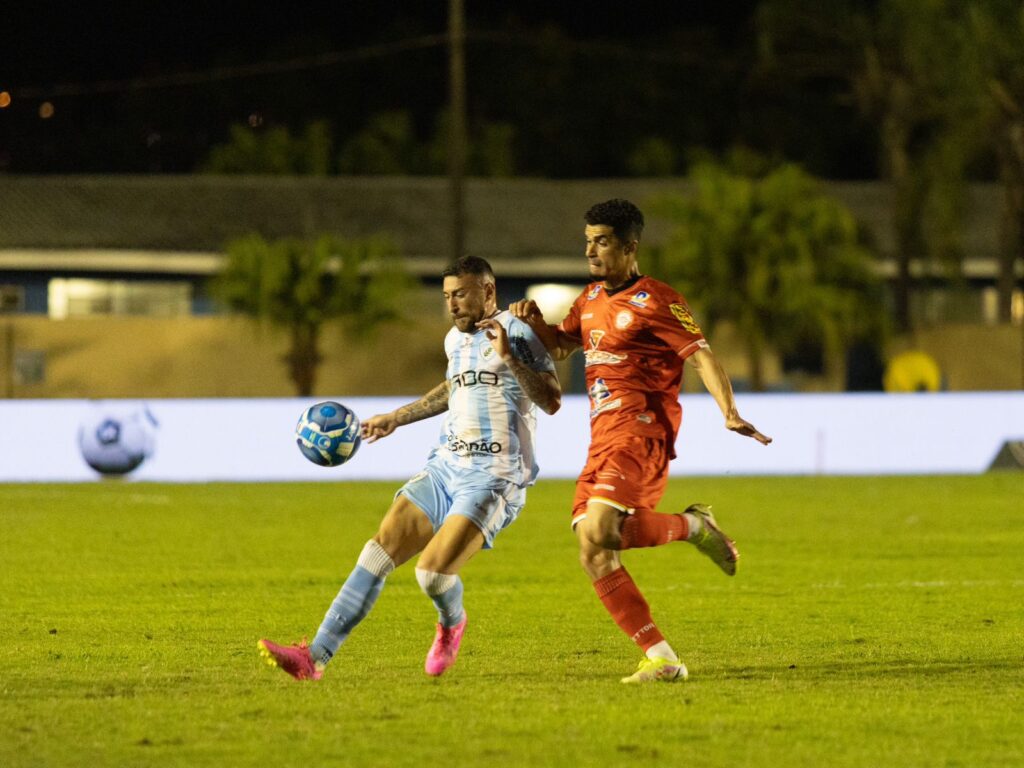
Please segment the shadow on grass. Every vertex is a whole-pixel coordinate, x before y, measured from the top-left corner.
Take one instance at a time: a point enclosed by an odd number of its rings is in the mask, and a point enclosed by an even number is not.
[[[700,676],[704,678],[717,677],[731,679],[750,680],[791,679],[795,680],[884,678],[890,681],[895,678],[914,678],[934,676],[967,675],[987,672],[1022,671],[1024,667],[1021,659],[934,659],[928,660],[912,659],[862,660],[850,659],[841,661],[758,666],[722,667],[715,670],[707,670]]]

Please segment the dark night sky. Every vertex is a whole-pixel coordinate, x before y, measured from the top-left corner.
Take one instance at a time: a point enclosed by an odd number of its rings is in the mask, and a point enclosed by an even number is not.
[[[286,2],[192,5],[144,2],[88,2],[74,4],[11,3],[0,27],[0,91],[10,91],[14,101],[0,112],[0,172],[191,172],[214,145],[228,141],[228,128],[258,113],[266,126],[283,125],[298,133],[312,120],[327,119],[338,142],[361,128],[370,116],[387,110],[409,110],[421,138],[427,137],[447,99],[446,51],[437,36],[431,45],[399,51],[377,49],[446,32],[447,0],[381,0],[337,3],[305,9]],[[470,120],[517,123],[518,160],[524,172],[572,176],[623,172],[623,157],[643,136],[667,135],[681,150],[703,145],[718,151],[738,141],[784,154],[801,153],[821,173],[862,174],[861,159],[841,168],[830,168],[831,156],[867,157],[871,152],[827,95],[807,108],[801,93],[755,86],[763,104],[749,103],[744,91],[753,43],[755,0],[732,2],[576,2],[466,0]],[[586,108],[602,89],[610,90],[615,108],[598,142],[566,141],[587,118]],[[373,55],[314,66],[307,64],[316,55],[369,51]],[[840,126],[839,151],[815,132],[822,122]],[[253,74],[251,67],[270,67],[304,57],[307,63],[287,72]],[[41,120],[38,109],[45,100],[54,104],[53,118]],[[563,145],[563,157],[544,157],[554,141]],[[775,110],[767,121],[758,110]]]
[[[339,2],[302,10],[297,3],[275,2],[203,5],[142,2],[9,3],[3,15],[0,52],[0,88],[17,93],[20,88],[127,78],[197,69],[231,60],[232,65],[300,55],[314,49],[333,50],[445,31],[448,4],[442,0],[375,0],[371,2]],[[557,24],[570,38],[630,41],[639,46],[673,28],[699,28],[717,37],[726,48],[748,22],[755,2],[595,2],[579,3],[521,0],[512,3],[467,0],[465,4],[469,28],[484,29],[536,28],[547,22]]]

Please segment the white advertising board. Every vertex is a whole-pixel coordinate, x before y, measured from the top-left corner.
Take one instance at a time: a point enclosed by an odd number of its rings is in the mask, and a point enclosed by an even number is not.
[[[901,474],[967,474],[985,471],[1005,440],[1024,440],[1024,392],[995,393],[763,395],[741,394],[737,400],[743,416],[775,440],[768,447],[726,431],[714,401],[707,395],[682,395],[684,414],[672,475]],[[440,431],[441,417],[410,425],[373,444],[363,444],[352,461],[340,467],[322,468],[309,463],[296,448],[293,432],[299,413],[315,399],[284,399],[18,400],[0,402],[0,482],[64,482],[97,480],[101,476],[83,460],[78,441],[79,426],[106,409],[114,413],[143,405],[155,419],[152,454],[126,478],[135,481],[201,482],[206,481],[293,481],[404,480],[419,470]],[[588,439],[588,403],[584,396],[567,396],[556,416],[539,415],[538,450],[541,478],[574,478],[584,461]],[[362,417],[385,412],[416,398],[320,398],[342,401]]]

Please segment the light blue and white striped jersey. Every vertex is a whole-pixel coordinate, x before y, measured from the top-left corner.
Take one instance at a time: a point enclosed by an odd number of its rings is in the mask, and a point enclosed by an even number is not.
[[[536,426],[537,407],[524,392],[513,374],[494,349],[484,330],[464,334],[453,326],[445,338],[445,350],[448,358],[447,377],[450,387],[448,410],[441,433],[438,454],[447,461],[457,466],[485,471],[521,486],[533,484],[538,471],[535,456],[534,437]],[[554,362],[544,345],[529,326],[506,311],[501,311],[493,317],[505,328],[513,355],[532,369],[539,372],[555,372]]]

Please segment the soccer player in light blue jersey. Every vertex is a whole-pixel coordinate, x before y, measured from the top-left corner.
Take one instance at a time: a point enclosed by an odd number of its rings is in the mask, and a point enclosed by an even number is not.
[[[427,675],[439,676],[455,662],[467,621],[459,571],[478,550],[491,547],[497,534],[516,519],[538,472],[533,450],[537,407],[551,415],[560,408],[561,392],[552,357],[528,324],[497,308],[495,278],[488,262],[478,257],[463,257],[442,273],[444,298],[454,326],[446,335],[447,378],[417,401],[363,421],[362,434],[369,443],[391,434],[397,428],[447,411],[438,445],[432,449],[424,469],[399,489],[375,536],[366,543],[353,569],[326,614],[311,644],[280,645],[264,638],[257,643],[263,657],[297,679],[317,679],[352,630],[371,610],[390,572],[419,553],[415,577],[439,613],[435,637],[424,664]]]

